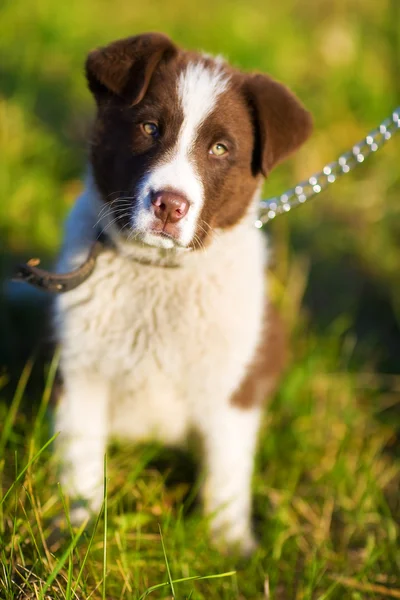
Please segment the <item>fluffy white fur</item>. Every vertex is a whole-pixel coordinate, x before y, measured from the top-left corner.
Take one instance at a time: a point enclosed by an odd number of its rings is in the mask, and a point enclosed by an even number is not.
[[[263,313],[266,255],[262,236],[249,216],[247,221],[224,233],[220,232],[206,251],[180,255],[180,268],[173,268],[144,264],[113,250],[100,254],[95,271],[83,285],[57,299],[55,319],[62,350],[61,359],[65,385],[56,420],[56,431],[61,431],[60,446],[64,465],[62,480],[66,494],[87,498],[93,511],[100,507],[103,460],[107,440],[114,436],[139,440],[155,438],[169,444],[181,444],[192,428],[203,438],[207,473],[205,504],[207,512],[215,513],[212,528],[230,542],[239,541],[245,550],[251,546],[250,509],[250,486],[254,449],[260,415],[259,407],[243,410],[231,405],[230,398],[243,377],[259,340]],[[82,262],[94,237],[93,226],[97,219],[96,191],[91,184],[75,205],[67,225],[65,247],[60,264],[64,271]]]
[[[59,446],[63,464],[62,481],[65,493],[87,499],[92,510],[99,509],[102,497],[103,458],[108,440],[114,436],[136,440],[155,438],[169,444],[181,444],[194,429],[203,441],[206,481],[204,489],[205,510],[211,517],[211,528],[216,538],[239,544],[245,552],[253,546],[250,522],[250,487],[254,452],[260,416],[260,408],[239,409],[232,405],[231,398],[244,376],[260,339],[265,301],[265,274],[266,254],[262,234],[254,226],[254,216],[259,198],[257,193],[248,216],[231,230],[216,232],[207,250],[198,252],[146,247],[121,241],[110,228],[119,249],[103,251],[92,276],[78,288],[58,298],[55,307],[55,322],[61,346],[61,365],[65,383],[56,420],[56,430],[61,432]],[[185,114],[185,120],[174,157],[150,176],[160,187],[170,183],[176,187],[175,175],[184,172],[184,179],[179,185],[192,201],[193,222],[187,225],[187,237],[193,234],[194,223],[202,202],[202,187],[188,155],[197,130],[226,84],[214,73],[213,87],[204,69],[196,65],[179,82],[180,95]],[[90,177],[86,190],[78,200],[67,223],[65,242],[60,261],[60,270],[69,270],[83,262],[94,237],[101,201]]]

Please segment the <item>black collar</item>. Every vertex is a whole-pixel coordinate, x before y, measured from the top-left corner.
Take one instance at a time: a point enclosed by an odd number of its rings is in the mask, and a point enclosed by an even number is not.
[[[12,275],[12,281],[25,282],[43,291],[58,294],[68,292],[82,284],[92,273],[95,267],[97,257],[105,248],[110,246],[111,241],[104,233],[100,233],[91,248],[88,256],[84,263],[76,269],[68,273],[62,274],[52,273],[38,267],[40,259],[31,259],[27,263],[18,265]]]

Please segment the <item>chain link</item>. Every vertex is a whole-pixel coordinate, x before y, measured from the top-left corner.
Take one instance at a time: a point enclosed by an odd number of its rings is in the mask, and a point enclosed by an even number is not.
[[[400,127],[400,106],[393,111],[392,115],[381,123],[378,128],[372,131],[361,141],[353,146],[352,150],[343,154],[334,162],[328,164],[319,172],[280,195],[272,198],[261,200],[259,216],[255,223],[256,228],[261,228],[277,215],[287,212],[297,205],[302,204],[325,189],[343,175],[348,173],[365,160],[370,155],[382,147]]]

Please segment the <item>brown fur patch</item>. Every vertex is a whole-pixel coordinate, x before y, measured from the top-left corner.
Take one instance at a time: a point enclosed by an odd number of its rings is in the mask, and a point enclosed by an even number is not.
[[[130,235],[130,220],[142,178],[167,157],[177,141],[183,120],[183,114],[177,94],[177,82],[182,71],[190,64],[201,62],[206,68],[215,69],[215,61],[195,53],[178,50],[168,38],[161,34],[145,34],[116,42],[90,53],[86,64],[89,86],[96,98],[98,107],[91,147],[91,158],[95,180],[105,202],[111,202],[117,224],[123,234]],[[200,127],[190,156],[204,187],[204,203],[192,244],[193,248],[203,246],[212,238],[213,228],[231,228],[244,217],[262,177],[278,162],[302,144],[311,132],[311,117],[295,97],[285,86],[265,75],[246,75],[224,64],[218,67],[229,77],[229,88],[218,98],[215,108]],[[155,122],[160,129],[156,139],[144,135],[140,125],[146,122]],[[210,155],[209,149],[216,143],[222,143],[230,149],[226,157],[218,158]],[[127,203],[126,196],[130,197],[131,207]],[[118,195],[126,198],[119,201]]]
[[[288,361],[287,342],[284,326],[281,318],[277,310],[272,305],[267,306],[263,336],[252,362],[248,369],[246,376],[237,391],[233,395],[231,400],[232,404],[240,408],[247,409],[264,402],[267,398],[273,394],[279,383],[280,377]]]
[[[90,51],[86,61],[86,73],[90,89],[95,96],[99,104],[103,101],[109,99],[112,93],[123,98],[131,105],[135,105],[141,101],[146,92],[154,71],[160,62],[176,54],[177,50],[169,38],[163,34],[155,33],[149,33],[132,37],[116,41],[105,47]]]
[[[252,108],[259,139],[259,168],[264,176],[266,177],[274,166],[300,147],[310,135],[312,130],[312,118],[310,114],[296,97],[286,86],[267,75],[255,74],[246,77],[244,83],[244,91]]]
[[[183,119],[183,113],[178,104],[176,89],[176,77],[171,77],[171,71],[167,64],[160,64],[142,101],[136,106],[131,106],[118,96],[111,96],[108,102],[103,105],[99,105],[93,131],[91,147],[91,161],[96,182],[104,201],[110,203],[117,218],[116,224],[129,235],[130,212],[127,208],[127,202],[123,199],[119,201],[119,197],[132,197],[130,205],[134,206],[136,192],[144,175],[151,170],[159,160],[174,147]],[[141,127],[142,122],[155,122],[159,124],[162,134],[156,142],[143,134]]]
[[[204,186],[205,200],[200,219],[197,235],[200,240],[205,240],[209,228],[228,228],[239,222],[245,215],[260,181],[260,173],[253,174],[252,161],[254,145],[254,135],[251,114],[241,89],[242,77],[231,71],[230,87],[218,100],[215,109],[207,118],[200,128],[193,152],[194,158]],[[227,156],[220,159],[213,158],[208,152],[209,147],[218,142],[223,143],[229,150]],[[206,223],[206,230],[201,228]]]

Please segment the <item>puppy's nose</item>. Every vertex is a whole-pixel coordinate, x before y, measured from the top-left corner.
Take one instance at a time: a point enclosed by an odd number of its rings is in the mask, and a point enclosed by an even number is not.
[[[152,194],[151,201],[154,207],[154,212],[155,216],[164,222],[176,223],[187,214],[189,207],[189,203],[185,196],[173,191],[165,191],[161,190]]]

